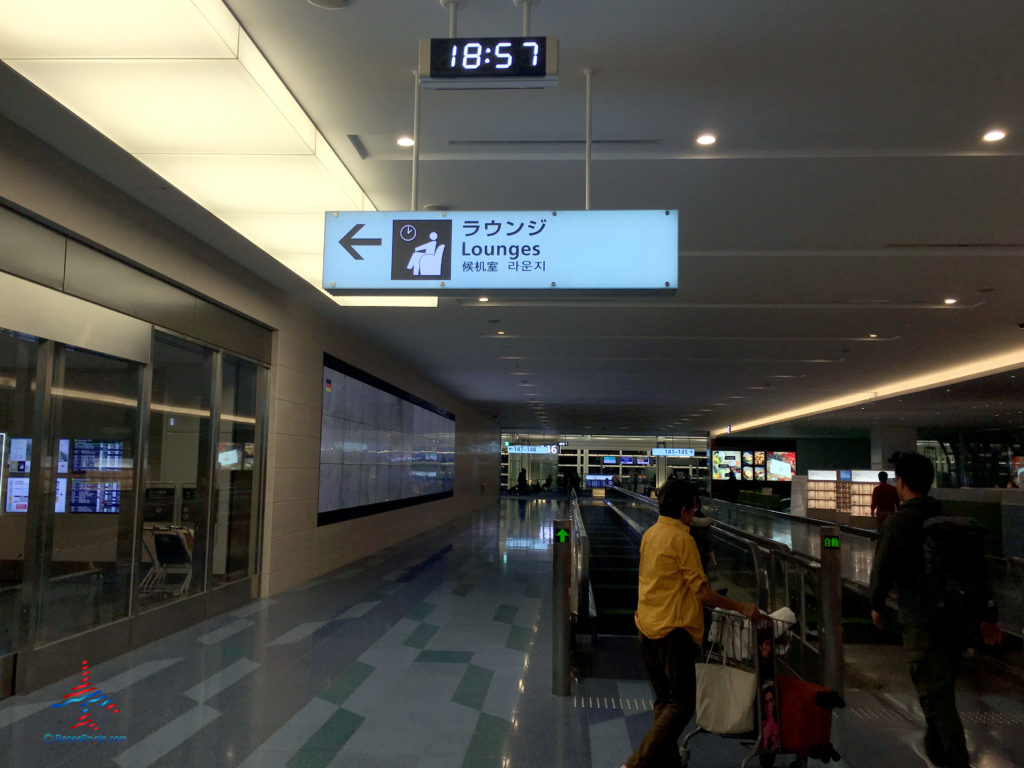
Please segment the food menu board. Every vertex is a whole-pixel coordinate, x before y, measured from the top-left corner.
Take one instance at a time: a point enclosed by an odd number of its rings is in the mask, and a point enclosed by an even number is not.
[[[712,452],[712,479],[721,480],[726,480],[730,479],[730,470],[737,481],[741,476],[741,456],[742,452],[739,450],[717,450]]]
[[[791,481],[796,469],[796,452],[769,452],[767,456],[767,481]]]
[[[796,472],[796,451],[768,451],[761,449],[742,448],[738,449],[721,449],[712,452],[712,480],[728,480],[730,469],[737,479],[748,481],[790,482]]]

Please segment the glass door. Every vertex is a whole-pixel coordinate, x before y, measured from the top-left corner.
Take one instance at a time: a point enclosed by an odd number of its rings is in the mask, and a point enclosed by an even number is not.
[[[258,528],[255,518],[259,497],[260,468],[256,460],[262,453],[258,442],[258,405],[261,401],[260,380],[265,371],[252,362],[224,353],[221,357],[219,404],[219,424],[217,434],[216,460],[214,464],[215,482],[213,502],[215,519],[213,529],[212,587],[247,577],[254,572],[256,551],[255,538]]]
[[[152,377],[146,475],[143,492],[141,542],[137,552],[140,577],[140,607],[144,609],[205,590],[207,540],[209,532],[208,507],[211,467],[211,403],[213,388],[214,350],[162,332],[155,332],[151,366]]]
[[[43,526],[39,610],[35,644],[42,645],[128,616],[131,578],[139,430],[141,364],[58,344],[53,357],[47,450],[43,458]]]

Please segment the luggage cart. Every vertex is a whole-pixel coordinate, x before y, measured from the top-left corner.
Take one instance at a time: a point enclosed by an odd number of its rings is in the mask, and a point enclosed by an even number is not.
[[[140,591],[144,594],[161,593],[179,597],[188,590],[192,575],[192,534],[190,530],[179,526],[159,526],[144,524],[142,540],[144,553],[152,565],[140,583]]]
[[[776,652],[783,654],[788,646],[789,634],[794,626],[794,621],[765,616],[755,627],[739,613],[715,609],[712,613],[705,664],[724,667],[735,671],[728,674],[733,686],[701,686],[698,680],[697,728],[684,737],[680,753],[682,766],[689,765],[689,742],[700,733],[711,733],[752,742],[752,748],[740,765],[744,768],[756,757],[763,768],[772,768],[778,755],[794,754],[793,767],[804,767],[809,756],[827,761],[840,758],[830,743],[831,708],[844,705],[837,693],[809,683],[776,675]],[[728,732],[715,731],[713,724],[723,722],[721,696],[730,697],[725,708],[735,715],[745,707],[751,708],[745,720],[749,728],[738,725],[744,718],[734,717]],[[802,727],[787,740],[785,724],[812,722],[813,734]],[[787,702],[797,717],[785,717]],[[809,707],[828,712],[809,712]]]

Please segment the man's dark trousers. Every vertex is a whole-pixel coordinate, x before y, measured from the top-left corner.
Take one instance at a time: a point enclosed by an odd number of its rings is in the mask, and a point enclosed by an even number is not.
[[[640,635],[642,656],[655,694],[654,707],[655,722],[638,749],[625,763],[630,768],[677,768],[680,764],[678,740],[694,713],[696,705],[696,689],[695,666],[697,647],[686,629],[675,629],[664,638],[652,639]]]
[[[968,768],[969,762],[963,727],[956,705],[955,682],[963,645],[958,628],[903,627],[904,646],[908,649],[910,674],[918,694],[920,703],[926,722],[925,746],[929,757],[934,763],[950,768]]]

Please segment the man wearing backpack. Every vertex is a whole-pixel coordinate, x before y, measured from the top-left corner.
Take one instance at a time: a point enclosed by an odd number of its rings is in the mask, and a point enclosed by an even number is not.
[[[983,551],[976,543],[981,537],[966,521],[941,517],[941,503],[929,496],[935,472],[929,459],[916,453],[894,454],[896,489],[902,503],[883,527],[874,557],[870,583],[873,623],[882,629],[881,613],[893,586],[898,592],[899,622],[913,680],[927,725],[923,747],[926,758],[940,768],[970,768],[962,723],[956,707],[955,684],[959,659],[979,622],[984,643],[995,646],[1002,638],[985,569]],[[937,534],[944,527],[961,528],[956,537],[939,538]],[[944,552],[936,542],[957,542]]]

